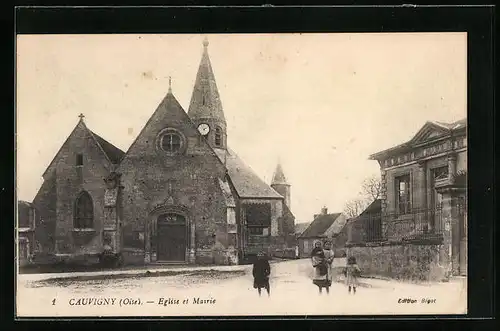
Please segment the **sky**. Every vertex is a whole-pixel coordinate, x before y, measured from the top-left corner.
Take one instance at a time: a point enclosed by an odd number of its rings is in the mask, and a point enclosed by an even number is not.
[[[465,33],[354,33],[331,34],[107,35],[22,35],[17,37],[17,199],[32,201],[43,181],[42,174],[79,120],[78,115],[83,112],[88,127],[125,152],[168,92],[168,76],[172,79],[173,94],[187,112],[203,48],[202,41],[206,36],[210,43],[208,48],[228,126],[228,145],[268,184],[279,159],[291,187],[291,208],[298,222],[310,222],[324,205],[331,212],[341,212],[346,202],[357,197],[364,178],[380,175],[378,163],[367,159],[369,155],[409,140],[429,120],[452,122],[466,117],[467,61]]]

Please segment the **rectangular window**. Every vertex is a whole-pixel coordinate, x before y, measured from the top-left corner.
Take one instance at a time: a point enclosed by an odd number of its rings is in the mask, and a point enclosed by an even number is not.
[[[253,235],[264,236],[269,234],[268,228],[262,227],[248,227],[248,231],[249,235]]]
[[[79,166],[83,166],[83,154],[77,154],[76,157],[76,165]]]
[[[396,181],[397,199],[396,203],[398,210],[398,214],[408,214],[411,209],[411,194],[410,179],[410,175],[409,174],[397,177],[396,176]]]
[[[448,177],[448,166],[444,166],[436,168],[435,168],[431,170],[433,174],[433,180],[446,178]]]

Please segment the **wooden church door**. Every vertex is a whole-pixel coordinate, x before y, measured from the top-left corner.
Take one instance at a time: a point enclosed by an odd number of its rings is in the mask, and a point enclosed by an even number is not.
[[[187,240],[187,233],[186,220],[182,215],[174,214],[163,214],[158,217],[157,232],[157,261],[174,261],[178,262],[185,261],[185,255]]]

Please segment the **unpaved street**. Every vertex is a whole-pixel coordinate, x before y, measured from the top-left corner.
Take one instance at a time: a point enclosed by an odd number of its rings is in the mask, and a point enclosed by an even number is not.
[[[320,296],[317,289],[310,280],[311,268],[308,260],[296,260],[272,263],[271,297],[264,296],[258,297],[256,290],[252,288],[251,266],[238,266],[212,270],[194,270],[185,274],[155,277],[135,277],[111,279],[75,280],[63,280],[48,282],[39,282],[48,275],[19,275],[18,280],[18,292],[17,299],[19,316],[179,316],[250,315],[288,315],[411,314],[464,313],[466,308],[466,279],[455,279],[447,283],[423,284],[412,284],[386,280],[364,279],[356,295],[349,295],[346,286],[341,283],[334,283],[329,295],[324,294]]]

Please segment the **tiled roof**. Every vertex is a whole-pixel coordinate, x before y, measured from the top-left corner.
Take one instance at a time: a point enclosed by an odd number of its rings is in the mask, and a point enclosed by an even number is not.
[[[125,154],[125,152],[115,146],[100,136],[90,130],[89,130],[95,138],[98,144],[100,145],[104,152],[108,157],[113,164],[119,164]]]
[[[318,215],[305,231],[299,236],[303,238],[324,236],[324,234],[332,225],[335,221],[342,213],[333,213],[335,214]]]
[[[232,183],[236,190],[239,197],[244,198],[259,198],[280,199],[284,198],[262,180],[254,173],[252,169],[248,166],[231,150],[226,151],[217,148],[215,151],[221,162],[225,164]]]

